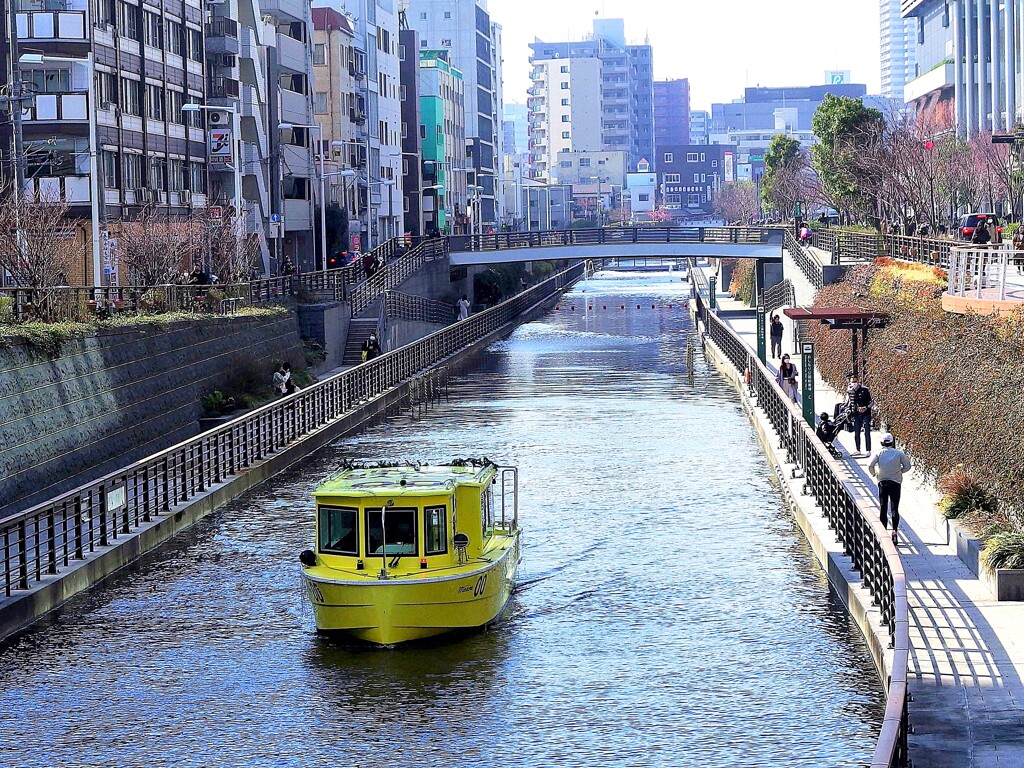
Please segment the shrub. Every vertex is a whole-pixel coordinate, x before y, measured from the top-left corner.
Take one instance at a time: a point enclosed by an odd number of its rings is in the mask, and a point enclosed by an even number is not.
[[[1024,569],[1024,532],[1001,532],[993,536],[986,545],[982,553],[982,559],[985,565],[992,570],[1003,568],[1008,569]]]
[[[227,297],[223,290],[215,288],[210,288],[205,294],[203,298],[203,303],[206,311],[211,313],[220,311],[222,301]]]
[[[754,297],[755,271],[754,261],[750,259],[740,259],[733,270],[729,291],[734,298],[748,305],[752,305]]]
[[[234,359],[231,372],[223,384],[223,390],[232,397],[243,407],[251,407],[272,397],[273,393],[272,379],[273,368],[250,356]]]
[[[307,366],[315,367],[324,363],[327,358],[327,352],[319,342],[314,339],[304,339],[302,342],[304,358]]]
[[[144,312],[162,313],[167,311],[168,307],[166,294],[161,290],[153,288],[143,293],[139,300],[139,308]]]
[[[14,320],[14,300],[9,297],[0,297],[0,323],[10,322]]]
[[[202,403],[204,412],[210,414],[221,414],[222,406],[227,401],[222,391],[216,390],[202,397]]]

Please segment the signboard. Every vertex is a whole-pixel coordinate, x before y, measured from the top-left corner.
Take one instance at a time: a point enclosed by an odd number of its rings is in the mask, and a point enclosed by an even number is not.
[[[269,220],[271,224],[282,224],[282,215],[278,213],[270,213]]]
[[[759,360],[763,363],[766,363],[766,357],[767,353],[766,346],[766,313],[764,305],[760,304],[756,307],[757,315],[757,352]]]
[[[805,421],[813,428],[815,424],[814,384],[815,378],[814,349],[814,343],[802,343],[802,350],[801,369],[802,373],[801,382],[802,408]]]
[[[355,253],[361,252],[361,236],[358,234],[353,234],[351,237],[351,251]]]
[[[825,80],[827,85],[834,85],[849,84],[851,81],[851,73],[848,69],[841,71],[825,71]]]
[[[219,206],[211,206],[209,209],[209,215],[211,220],[218,220],[222,219],[223,215],[223,209]]]
[[[283,223],[279,221],[276,222],[272,221],[269,224],[269,237],[272,239],[283,239]]]
[[[734,157],[732,152],[726,152],[724,155],[723,166],[724,164],[724,179],[726,183],[730,183],[735,179],[734,170]]]
[[[231,130],[226,128],[211,128],[208,132],[209,160],[210,164],[223,165],[227,165],[231,163],[233,159]]]
[[[126,489],[123,485],[119,487],[107,490],[105,499],[106,505],[106,511],[110,512],[118,510],[126,505]]]
[[[108,232],[101,232],[101,239],[102,267],[105,285],[118,285],[118,277],[117,238],[111,237]]]

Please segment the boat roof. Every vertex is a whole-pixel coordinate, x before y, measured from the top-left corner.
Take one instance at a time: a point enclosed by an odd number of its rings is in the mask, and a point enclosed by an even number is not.
[[[315,496],[376,496],[393,495],[434,496],[452,493],[459,484],[482,484],[487,482],[487,474],[495,469],[493,464],[481,466],[465,466],[443,465],[348,468],[329,478],[316,489]]]

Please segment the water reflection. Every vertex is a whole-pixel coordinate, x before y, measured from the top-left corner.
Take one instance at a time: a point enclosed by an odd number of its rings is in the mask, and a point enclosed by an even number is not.
[[[0,764],[199,766],[209,765],[716,766],[851,765],[866,762],[880,724],[884,701],[869,656],[783,506],[751,428],[728,387],[698,358],[693,385],[687,382],[686,347],[693,335],[676,275],[601,275],[578,289],[559,309],[490,348],[452,388],[452,400],[415,421],[403,415],[324,451],[236,501],[8,647],[0,656]],[[296,553],[312,540],[311,490],[345,458],[388,457],[444,458],[484,454],[519,466],[525,542],[522,582],[501,625],[487,632],[409,649],[379,651],[340,645],[318,638],[299,598]],[[584,299],[610,309],[580,313]]]

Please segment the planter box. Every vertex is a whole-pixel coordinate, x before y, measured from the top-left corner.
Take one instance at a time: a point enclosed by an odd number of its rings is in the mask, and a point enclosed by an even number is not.
[[[997,601],[1024,601],[1024,569],[998,569],[993,572],[981,564],[982,542],[972,536],[954,521],[950,521],[950,528],[956,539],[957,555],[975,575],[984,581]]]

